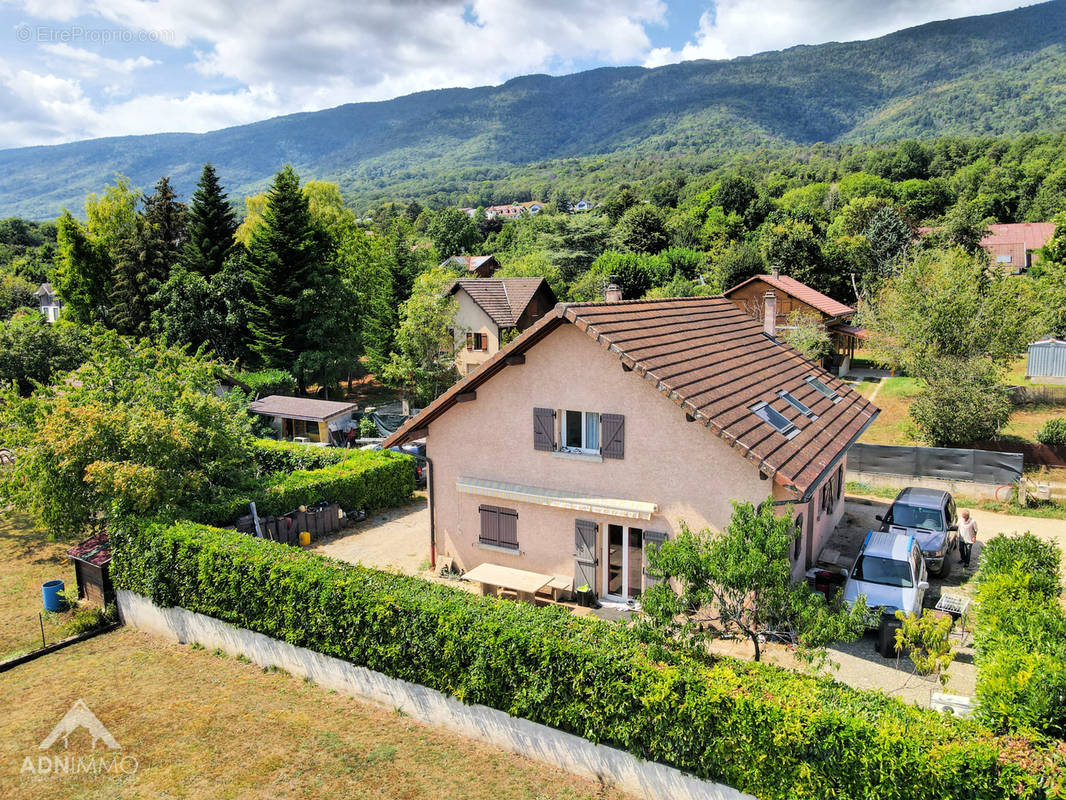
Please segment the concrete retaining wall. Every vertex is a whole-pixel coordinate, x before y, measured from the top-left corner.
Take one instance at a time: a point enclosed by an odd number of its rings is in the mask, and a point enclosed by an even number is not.
[[[661,764],[644,761],[622,751],[602,745],[480,705],[468,705],[432,689],[393,678],[181,608],[160,608],[144,597],[123,590],[117,591],[117,604],[124,623],[175,643],[199,643],[208,649],[220,649],[233,656],[241,654],[263,667],[275,666],[297,676],[310,678],[323,687],[398,710],[420,721],[438,726],[582,776],[602,781],[649,800],[755,800],[751,796],[724,785],[703,781]]]
[[[873,489],[885,488],[894,489],[901,489],[909,486],[949,491],[956,500],[996,500],[996,485],[963,481],[954,481],[932,478],[902,475],[860,472],[848,470],[845,481],[862,483]],[[1010,495],[1010,488],[1004,488],[1001,493],[1000,500],[1008,499]]]

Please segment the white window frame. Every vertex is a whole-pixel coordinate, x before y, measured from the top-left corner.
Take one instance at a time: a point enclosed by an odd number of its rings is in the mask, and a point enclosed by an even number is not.
[[[562,429],[560,439],[561,445],[560,452],[591,454],[599,455],[601,451],[601,431],[600,412],[582,411],[574,409],[564,409],[562,413]],[[568,441],[568,417],[571,413],[580,414],[581,446],[577,447],[570,445]],[[596,444],[594,448],[588,446],[588,419],[590,415],[595,415]]]

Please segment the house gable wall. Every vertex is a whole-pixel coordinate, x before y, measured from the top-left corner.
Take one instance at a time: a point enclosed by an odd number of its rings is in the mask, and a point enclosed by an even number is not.
[[[676,535],[683,520],[695,531],[707,526],[719,531],[729,523],[732,499],[760,502],[774,492],[779,499],[789,499],[772,481],[760,479],[756,467],[698,422],[688,422],[682,410],[636,373],[624,371],[618,359],[572,325],[563,325],[525,353],[525,363],[507,368],[477,388],[475,401],[459,404],[431,423],[427,443],[434,484],[433,512],[438,553],[468,570],[485,561],[553,575],[574,576],[575,519],[590,519],[599,525],[600,544],[608,522]],[[537,407],[621,414],[625,416],[625,450],[623,459],[585,460],[533,449],[533,409]],[[660,508],[650,521],[632,520],[457,493],[456,480],[459,476],[655,503]],[[479,547],[480,519],[478,505],[510,506],[518,511],[518,554]],[[796,564],[801,573],[805,553]]]
[[[804,302],[761,280],[755,280],[729,293],[728,298],[744,312],[754,316],[753,311],[758,308],[758,318],[762,318],[765,294],[771,290],[775,292],[777,304],[777,322],[778,326],[786,324],[790,313],[797,310],[813,314],[824,324],[830,319],[825,313]]]
[[[458,371],[462,375],[484,362],[500,349],[499,330],[496,324],[481,307],[476,304],[467,292],[460,288],[455,294],[458,307],[453,326],[456,346],[458,350],[455,360]],[[479,351],[466,350],[466,332],[481,333],[487,337],[487,349]]]

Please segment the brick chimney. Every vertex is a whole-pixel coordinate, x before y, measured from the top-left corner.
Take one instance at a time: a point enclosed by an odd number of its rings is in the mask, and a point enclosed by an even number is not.
[[[764,316],[764,331],[766,335],[772,338],[776,338],[776,328],[777,306],[776,295],[773,290],[768,290],[764,296],[764,306],[763,310]]]
[[[605,294],[605,300],[608,302],[619,302],[623,300],[622,290],[618,283],[618,276],[612,274],[609,284],[606,289]]]

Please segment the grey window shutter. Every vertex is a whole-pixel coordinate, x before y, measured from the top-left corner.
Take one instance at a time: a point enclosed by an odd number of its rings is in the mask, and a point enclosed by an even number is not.
[[[585,586],[592,590],[596,584],[596,540],[597,524],[591,521],[578,519],[575,523],[575,560],[574,587],[575,591]]]
[[[512,509],[499,508],[497,513],[498,527],[498,544],[503,547],[510,547],[518,550],[517,525],[518,513]]]
[[[479,506],[481,528],[480,537],[480,541],[489,544],[497,544],[499,541],[499,516],[498,509],[492,506],[483,505]]]
[[[644,530],[643,535],[644,557],[644,567],[643,572],[644,576],[645,590],[657,584],[661,583],[661,579],[650,575],[647,568],[649,563],[648,554],[650,550],[657,550],[667,538],[667,534],[662,532]]]
[[[552,409],[540,408],[533,408],[533,427],[534,449],[542,451],[553,451],[555,447],[555,413]]]
[[[601,423],[601,457],[610,458],[622,459],[624,455],[624,415],[605,413],[600,415]]]

